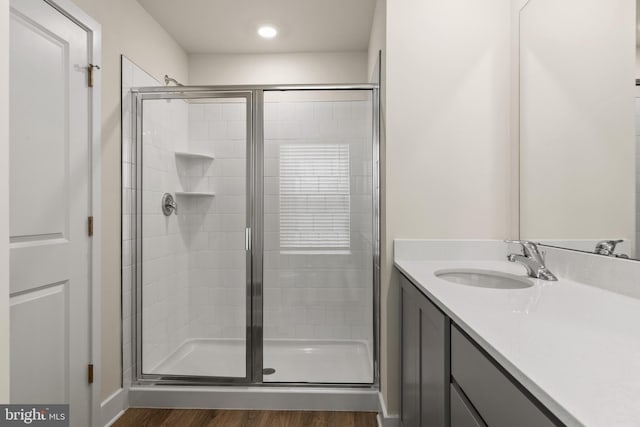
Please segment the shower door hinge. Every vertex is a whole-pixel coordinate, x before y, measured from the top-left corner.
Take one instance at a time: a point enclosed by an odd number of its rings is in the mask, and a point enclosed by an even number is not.
[[[89,364],[88,366],[87,375],[88,384],[93,384],[94,380],[94,366],[93,364]]]
[[[96,69],[100,69],[100,66],[93,64],[89,64],[87,68],[88,70],[88,87],[92,88],[94,85],[94,75],[93,77],[94,68]]]
[[[88,236],[93,236],[94,232],[93,216],[89,216],[88,219],[87,227],[88,229]]]

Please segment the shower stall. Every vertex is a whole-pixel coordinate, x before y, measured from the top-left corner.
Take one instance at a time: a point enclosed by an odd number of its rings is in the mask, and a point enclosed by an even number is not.
[[[375,387],[378,382],[378,301],[379,207],[378,164],[378,94],[376,85],[351,86],[179,87],[144,87],[132,89],[131,211],[132,259],[132,381],[136,384],[163,384],[328,385],[340,387]]]

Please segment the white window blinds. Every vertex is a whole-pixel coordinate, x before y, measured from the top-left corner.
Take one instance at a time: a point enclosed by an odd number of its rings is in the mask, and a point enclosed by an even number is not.
[[[349,171],[349,146],[345,144],[281,144],[280,149],[280,199],[279,204],[280,224],[280,249],[302,250],[307,249],[348,249],[350,245],[350,194]]]

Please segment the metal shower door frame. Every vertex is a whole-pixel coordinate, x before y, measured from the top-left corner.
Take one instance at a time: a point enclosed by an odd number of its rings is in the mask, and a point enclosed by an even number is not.
[[[134,211],[135,249],[133,267],[135,280],[132,305],[132,320],[133,358],[135,365],[133,382],[141,384],[156,383],[174,384],[199,383],[226,384],[247,384],[253,381],[255,362],[252,349],[254,329],[253,324],[252,305],[254,288],[252,277],[252,248],[246,247],[246,290],[245,377],[206,376],[208,377],[160,374],[150,374],[142,372],[142,283],[142,243],[143,217],[142,212],[143,172],[143,146],[142,141],[144,100],[169,100],[173,99],[186,100],[223,99],[244,99],[246,108],[246,178],[247,186],[246,197],[245,224],[248,230],[253,225],[252,206],[253,201],[251,184],[255,173],[252,169],[253,153],[256,142],[253,134],[254,122],[253,114],[254,92],[249,90],[201,91],[176,91],[171,88],[156,88],[132,88],[133,140],[135,145],[136,183]]]
[[[133,384],[148,385],[154,384],[171,385],[244,385],[278,387],[300,386],[369,389],[379,389],[380,377],[379,357],[380,353],[380,283],[379,270],[380,242],[379,135],[379,86],[375,84],[356,85],[296,85],[143,87],[131,89],[133,122],[132,127],[136,169],[136,196],[132,202],[133,214],[132,231],[136,237],[132,260],[134,283],[132,295],[132,336]],[[354,90],[370,91],[373,107],[373,126],[372,133],[374,189],[373,194],[373,278],[373,383],[263,383],[263,260],[264,234],[263,215],[264,209],[263,178],[264,152],[264,93],[272,91],[324,91],[329,90],[345,91]],[[246,224],[247,230],[246,273],[246,364],[245,377],[221,377],[143,374],[142,369],[142,151],[143,100],[176,99],[212,99],[216,98],[244,98],[246,102],[246,139],[247,143],[246,160]]]

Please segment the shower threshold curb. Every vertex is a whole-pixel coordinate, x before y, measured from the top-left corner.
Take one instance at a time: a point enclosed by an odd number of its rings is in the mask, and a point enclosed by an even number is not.
[[[129,391],[129,407],[199,409],[286,410],[352,411],[378,412],[380,408],[379,403],[378,391],[374,389],[344,389],[309,387],[264,387],[210,386],[204,387],[151,385],[153,386],[132,386]]]

